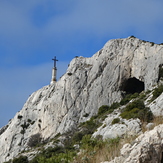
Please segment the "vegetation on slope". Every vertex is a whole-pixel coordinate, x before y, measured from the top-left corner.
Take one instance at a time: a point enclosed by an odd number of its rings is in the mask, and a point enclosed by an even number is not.
[[[120,116],[126,119],[134,118],[138,118],[143,122],[141,123],[148,122],[152,122],[157,125],[162,123],[163,117],[153,117],[153,115],[149,108],[145,107],[144,100],[149,92],[137,94],[137,93],[131,95],[127,95],[124,99],[122,99],[120,103],[114,103],[110,106],[104,105],[100,107],[96,116],[94,116],[87,121],[80,124],[78,130],[71,132],[67,133],[64,135],[58,135],[52,140],[55,145],[54,147],[49,147],[45,149],[43,145],[42,147],[41,145],[39,154],[32,160],[29,161],[28,158],[24,155],[7,162],[8,163],[12,163],[10,162],[17,163],[67,163],[71,162],[76,163],[93,163],[110,160],[119,155],[121,146],[128,142],[132,142],[136,137],[125,137],[110,139],[103,140],[101,136],[97,136],[96,138],[93,138],[92,135],[102,123],[106,116],[114,111],[114,110],[123,105],[126,106],[122,110]],[[153,94],[152,100],[158,97],[163,91],[163,86],[161,85],[153,91],[152,96]],[[118,117],[112,121],[112,124],[119,123],[120,119]],[[66,138],[60,145],[56,142],[61,141],[60,136],[62,136]]]

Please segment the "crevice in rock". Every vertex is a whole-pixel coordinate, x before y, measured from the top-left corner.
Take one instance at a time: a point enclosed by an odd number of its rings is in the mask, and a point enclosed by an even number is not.
[[[158,77],[158,81],[156,82],[158,82],[163,79],[163,64],[160,64],[159,67]]]
[[[134,77],[132,78],[130,78],[124,81],[122,84],[120,89],[122,90],[120,91],[123,91],[127,94],[133,94],[137,92],[138,93],[142,92],[144,89],[144,82],[141,81]]]
[[[163,153],[162,151],[162,155],[161,162],[159,163],[163,163]]]
[[[3,134],[8,127],[8,125],[6,125],[0,129],[0,135]]]

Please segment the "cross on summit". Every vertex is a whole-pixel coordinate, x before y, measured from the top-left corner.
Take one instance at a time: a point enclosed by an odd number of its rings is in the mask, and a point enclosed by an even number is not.
[[[54,59],[54,68],[56,68],[56,62],[59,60],[56,59],[56,55],[53,60],[52,58],[53,61]]]
[[[57,74],[57,70],[56,63],[58,60],[56,59],[56,55],[52,60],[54,61],[54,67],[52,69],[52,78],[50,84],[55,84],[57,80],[56,78]]]

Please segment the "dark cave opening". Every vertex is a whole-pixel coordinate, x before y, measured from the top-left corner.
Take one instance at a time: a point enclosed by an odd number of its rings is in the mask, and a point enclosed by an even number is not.
[[[127,79],[129,80],[124,81],[124,83],[122,85],[121,89],[123,92],[124,90],[126,94],[133,94],[137,92],[138,93],[142,92],[144,89],[144,82],[143,82],[139,80],[134,77],[132,78]]]
[[[163,163],[163,151],[162,154],[161,163]]]

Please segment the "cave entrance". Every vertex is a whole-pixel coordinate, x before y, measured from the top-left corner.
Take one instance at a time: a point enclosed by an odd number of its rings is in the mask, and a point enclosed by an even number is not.
[[[124,83],[122,85],[122,91],[125,91],[126,94],[130,94],[139,93],[143,91],[144,89],[144,82],[141,81],[134,77],[132,78],[127,79],[129,80],[124,81]]]
[[[163,163],[163,151],[162,154],[161,163]]]

